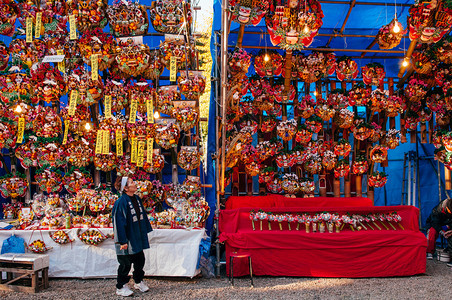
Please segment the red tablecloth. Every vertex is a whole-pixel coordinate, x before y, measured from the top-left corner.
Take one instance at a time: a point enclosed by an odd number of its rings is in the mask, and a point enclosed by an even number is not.
[[[235,209],[244,207],[253,208],[289,207],[315,207],[319,208],[330,207],[362,207],[373,206],[372,200],[364,197],[325,197],[303,198],[289,198],[282,195],[274,194],[275,195],[261,196],[230,196],[226,202],[226,209]]]
[[[293,224],[292,231],[288,229],[287,222],[283,222],[283,231],[279,229],[278,223],[274,221],[271,232],[264,220],[263,231],[259,230],[259,222],[255,222],[256,230],[253,231],[249,215],[250,209],[246,208],[220,211],[220,239],[226,242],[226,256],[227,268],[229,272],[229,257],[231,252],[251,254],[253,262],[253,270],[256,275],[324,277],[375,277],[408,276],[425,272],[426,264],[426,237],[419,231],[418,222],[418,209],[410,206],[394,206],[392,207],[370,207],[326,208],[329,212],[358,214],[379,213],[397,211],[401,216],[404,230],[397,226],[395,231],[388,225],[389,231],[380,226],[384,230],[371,230],[351,231],[347,226],[339,233],[306,233],[303,225],[298,232]],[[272,208],[271,213],[303,212],[312,213],[320,212],[318,208]],[[247,260],[235,259],[234,264],[234,275],[239,276],[248,275]]]

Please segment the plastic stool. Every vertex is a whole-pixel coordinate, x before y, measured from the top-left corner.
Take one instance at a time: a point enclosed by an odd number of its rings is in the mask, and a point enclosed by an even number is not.
[[[229,280],[231,281],[232,286],[234,285],[233,266],[233,262],[234,258],[248,258],[249,264],[249,270],[251,282],[251,286],[254,287],[253,276],[252,267],[252,263],[251,256],[248,254],[243,254],[231,253],[230,256],[229,276]]]

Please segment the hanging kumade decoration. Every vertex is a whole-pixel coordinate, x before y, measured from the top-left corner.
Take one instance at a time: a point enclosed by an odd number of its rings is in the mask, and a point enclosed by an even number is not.
[[[403,28],[401,23],[395,18],[387,25],[381,27],[377,35],[376,39],[380,49],[391,49],[399,45],[402,38],[405,35],[407,31]],[[398,27],[400,31],[393,30]]]
[[[18,1],[21,2],[19,6],[22,12],[28,12],[21,15],[18,19],[24,31],[26,27],[26,19],[31,17],[32,25],[32,33],[38,36],[42,36],[45,34],[55,35],[56,34],[65,32],[68,19],[66,15],[66,3],[61,0],[55,0],[42,3],[39,1]],[[37,16],[39,12],[41,15],[40,33],[36,33],[37,27]]]
[[[335,167],[338,160],[336,156],[333,151],[329,150],[327,150],[322,153],[321,152],[322,160],[322,166],[327,170],[331,170]]]
[[[179,139],[180,133],[180,129],[178,125],[176,123],[174,119],[172,120],[168,119],[166,123],[158,124],[156,131],[155,141],[157,144],[165,149],[169,149],[173,147],[177,147],[177,144]]]
[[[14,148],[16,144],[16,139],[17,127],[15,126],[14,125],[12,121],[7,119],[2,120],[4,121],[0,121],[0,148]]]
[[[9,49],[2,40],[1,42],[0,40],[0,72],[5,71],[8,66],[8,64],[10,56]]]
[[[90,147],[90,144],[86,140],[82,138],[82,139],[72,141],[66,145],[65,149],[66,161],[70,164],[76,167],[84,167],[90,164],[93,160],[94,152],[93,147]]]
[[[98,62],[98,70],[103,71],[111,66],[115,59],[114,52],[116,48],[116,42],[113,37],[109,34],[103,32],[100,28],[96,28],[96,29],[85,32],[82,36],[79,41],[79,46],[81,54],[83,58],[84,63],[92,67],[91,62],[93,58],[93,55],[95,55]]]
[[[45,55],[46,49],[46,45],[43,41],[38,39],[34,39],[31,43],[26,43],[25,39],[13,39],[9,45],[9,49],[12,60],[12,65],[20,67],[24,64],[30,68],[36,63],[41,61]]]
[[[103,83],[101,78],[99,75],[97,80],[93,80],[92,77],[91,70],[89,73],[82,65],[79,68],[72,70],[69,74],[67,78],[67,83],[68,93],[70,96],[72,92],[77,92],[77,103],[86,106],[90,106],[97,103],[101,99],[103,90]]]
[[[181,35],[165,35],[165,40],[160,43],[159,47],[161,51],[161,61],[169,71],[170,69],[170,65],[171,57],[175,57],[176,61],[177,70],[181,70],[186,69],[187,63],[188,61],[188,66],[190,66],[192,60],[196,58],[195,42],[192,40],[189,45],[185,42],[185,37]]]
[[[21,11],[19,8],[17,3],[13,0],[2,0],[0,1],[2,8],[0,11],[0,35],[12,36],[15,31],[15,27],[16,19],[21,15]]]
[[[88,171],[83,168],[77,168],[73,167],[68,171],[70,172],[66,173],[63,179],[65,188],[69,193],[74,194],[83,189],[87,189],[90,188],[93,183],[93,180],[89,171]]]
[[[364,83],[360,82],[357,82],[348,92],[348,101],[350,106],[366,106],[370,98],[371,91],[365,87]]]
[[[368,162],[364,156],[362,155],[357,155],[357,156],[355,160],[352,164],[352,173],[358,175],[362,175],[368,172]]]
[[[164,156],[160,153],[160,149],[153,149],[152,161],[150,163],[147,158],[147,154],[145,154],[146,158],[146,160],[143,167],[144,171],[148,173],[155,174],[159,173],[163,170],[165,162],[165,160]]]
[[[150,12],[150,16],[151,22],[155,30],[159,32],[166,33],[180,33],[186,23],[190,24],[192,19],[191,14],[191,8],[189,3],[184,0],[173,0],[169,1],[163,0],[157,0],[152,2]]]
[[[315,106],[316,104],[315,99],[310,96],[311,95],[306,95],[300,100],[302,101],[299,100],[297,107],[296,105],[299,114],[302,118],[307,119],[313,115],[315,111]]]
[[[135,45],[132,38],[129,38],[125,41],[119,41],[115,51],[116,55],[115,59],[119,70],[128,77],[135,77],[142,74],[149,67],[150,63],[150,51],[148,45],[144,44]]]
[[[149,123],[146,115],[139,112],[138,111],[135,123],[127,123],[126,125],[127,129],[128,139],[131,140],[136,137],[139,140],[145,140],[148,138],[153,138],[155,135],[155,127],[153,123]]]
[[[31,130],[33,125],[33,121],[35,117],[35,111],[33,107],[24,103],[20,102],[16,102],[18,103],[9,107],[5,110],[4,111],[3,117],[5,117],[12,121],[14,126],[18,127],[18,123],[20,118],[23,118],[24,120],[25,125],[24,130]]]
[[[362,75],[363,79],[363,82],[367,85],[371,85],[378,86],[382,85],[385,77],[385,73],[384,68],[381,64],[377,63],[369,63],[361,68]]]
[[[400,131],[395,129],[390,129],[386,134],[384,138],[384,145],[385,145],[390,149],[395,149],[399,144],[401,140],[400,133]]]
[[[77,68],[83,64],[83,58],[81,54],[78,42],[78,40],[71,40],[69,36],[65,36],[64,40],[62,43],[62,49],[64,56],[65,54],[64,64],[66,71],[68,70],[72,70]]]
[[[335,178],[346,177],[349,175],[350,171],[350,166],[348,161],[344,159],[340,159],[337,163],[334,169],[334,174]]]
[[[392,94],[394,95],[388,97],[387,104],[385,108],[387,118],[388,117],[397,117],[398,114],[403,113],[404,110],[406,110],[406,104],[403,97],[400,96],[396,94]]]
[[[161,113],[169,115],[172,115],[173,110],[175,101],[180,101],[181,99],[181,94],[178,90],[178,88],[175,84],[171,86],[163,86],[159,87],[156,96],[157,103],[155,103],[155,110],[159,111]]]
[[[252,77],[249,79],[250,83],[249,85],[251,93],[253,97],[253,106],[261,111],[265,110],[266,111],[273,109],[275,101],[276,100],[274,96],[276,92],[273,86],[269,80],[265,78],[261,78],[256,76],[258,78]]]
[[[109,172],[115,169],[117,165],[117,158],[116,154],[110,151],[108,154],[96,154],[94,158],[94,165],[96,169],[105,172]]]
[[[336,69],[336,64],[335,53],[330,53],[314,52],[306,56],[301,54],[294,57],[294,63],[298,78],[307,83],[312,83],[317,81],[330,75],[333,75]]]
[[[112,118],[105,118],[105,116],[100,116],[98,117],[99,123],[99,130],[105,130],[109,132],[110,136],[110,142],[112,145],[116,145],[116,133],[119,129],[120,130],[122,135],[122,140],[123,140],[127,139],[126,122],[125,117],[121,114],[119,113],[115,116],[110,117]]]
[[[452,36],[448,35],[434,45],[434,49],[436,56],[440,61],[445,63],[448,64],[452,64]]]
[[[157,79],[163,74],[165,66],[161,59],[162,54],[160,49],[154,49],[149,52],[149,65],[147,69],[142,73],[142,76],[146,79],[151,80],[155,80]]]
[[[409,27],[409,36],[412,41],[417,40],[422,43],[436,43],[448,32],[452,25],[452,2],[445,0],[432,1],[428,0],[416,1],[409,9],[409,17],[406,19]]]
[[[177,161],[179,166],[183,169],[189,171],[198,168],[200,165],[200,159],[202,154],[198,149],[197,147],[193,146],[194,147],[188,146],[182,146],[180,151],[178,152]]]
[[[78,134],[81,134],[84,129],[80,125],[82,121],[91,119],[90,118],[89,108],[83,105],[79,104],[80,105],[77,105],[73,116],[70,116],[68,112],[69,112],[69,107],[67,106],[61,109],[60,114],[64,121],[69,121],[69,125],[68,130]]]
[[[196,101],[180,101],[178,102],[174,102],[174,108],[172,114],[176,120],[181,129],[187,131],[194,127],[197,123],[199,119],[199,108],[196,104]]]
[[[127,154],[119,158],[118,159],[118,164],[116,169],[117,173],[118,176],[129,177],[133,176],[136,172],[137,169],[136,164],[132,164],[131,161],[131,156]]]
[[[319,29],[323,24],[322,19],[324,16],[320,3],[316,0],[277,0],[277,4],[274,11],[267,12],[266,23],[270,38],[273,45],[278,45],[282,48],[288,50],[299,50],[309,46],[317,34]]]
[[[120,0],[115,0],[112,5],[109,5],[106,11],[107,15],[110,25],[110,32],[114,35],[118,37],[123,36],[132,36],[141,35],[146,34],[149,26],[149,24],[147,12],[145,7],[136,2]]]
[[[54,112],[54,110],[50,107],[46,107],[38,106],[35,111],[36,117],[33,122],[33,130],[38,137],[50,138],[48,137],[58,137],[62,132],[62,124],[60,116]]]
[[[66,166],[65,152],[58,142],[58,138],[38,138],[36,149],[36,153],[37,161],[39,167],[43,167],[48,166],[57,168]]]
[[[177,80],[178,84],[181,94],[185,96],[187,100],[198,100],[200,96],[204,93],[206,85],[206,80],[201,71],[193,71],[189,70],[185,72],[181,72]]]
[[[16,199],[16,198],[25,196],[25,194],[29,184],[24,174],[17,172],[16,171],[16,175],[11,174],[7,174],[1,177],[0,178],[0,191],[1,195],[5,198],[11,197],[12,199]]]
[[[78,30],[83,33],[90,30],[97,28],[103,28],[107,25],[108,21],[106,16],[107,0],[69,0],[66,2],[68,7],[67,11],[67,15],[75,15],[76,19],[76,25]]]
[[[130,86],[122,81],[118,79],[117,80],[113,79],[114,80],[106,80],[106,83],[104,87],[104,104],[105,106],[106,97],[111,97],[111,113],[119,113],[125,108],[129,106],[129,100],[128,95]]]
[[[34,177],[39,186],[40,190],[45,191],[48,193],[57,193],[62,191],[63,187],[63,181],[62,172],[56,169],[45,166],[40,169],[36,171],[36,173]]]
[[[283,62],[284,62],[283,58],[279,53],[274,50],[260,50],[258,54],[254,59],[254,67],[256,72],[259,76],[263,77],[270,76],[268,77],[276,76],[280,76],[283,71]]]
[[[147,107],[146,105],[147,101],[154,101],[155,97],[156,90],[152,86],[152,84],[150,84],[146,81],[142,80],[130,85],[129,94],[129,103],[135,100],[137,103],[137,111],[143,114],[147,114]]]
[[[12,105],[18,102],[22,102],[30,104],[37,104],[38,99],[34,95],[34,88],[32,84],[28,75],[24,73],[12,73],[7,75],[0,77],[0,102],[8,106]]]
[[[240,24],[247,25],[251,24],[255,26],[258,25],[267,12],[269,8],[269,0],[255,1],[257,0],[229,0],[229,9],[232,14],[232,20]]]
[[[228,51],[228,73],[235,81],[238,77],[242,78],[245,77],[251,64],[251,57],[244,49],[240,48],[236,48],[232,51]]]
[[[342,81],[345,80],[350,80],[356,78],[359,72],[359,68],[356,62],[354,61],[350,58],[346,56],[342,56],[337,60],[337,64],[336,73],[338,80]]]
[[[36,103],[42,100],[47,103],[54,103],[59,102],[61,96],[66,93],[66,89],[65,82],[60,72],[55,68],[48,63],[44,63],[39,66],[36,70],[32,70],[31,75],[31,81],[34,87],[34,97],[37,98],[31,102]]]
[[[36,137],[32,136],[30,136],[28,141],[16,148],[15,155],[19,160],[21,165],[24,169],[27,169],[33,166],[35,167],[37,166]]]
[[[379,171],[372,173],[368,178],[368,185],[371,187],[375,187],[379,188],[384,186],[386,184],[387,180],[387,174],[383,173],[385,172],[380,172]]]

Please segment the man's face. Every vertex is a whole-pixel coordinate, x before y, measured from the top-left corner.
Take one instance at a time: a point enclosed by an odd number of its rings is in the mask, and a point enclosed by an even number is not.
[[[130,178],[128,178],[128,182],[126,187],[125,188],[126,192],[130,193],[134,193],[133,194],[137,191],[137,187],[135,182]]]

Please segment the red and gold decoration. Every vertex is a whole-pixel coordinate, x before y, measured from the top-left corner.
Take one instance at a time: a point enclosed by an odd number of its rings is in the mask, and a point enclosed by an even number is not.
[[[270,39],[273,45],[279,45],[282,49],[291,50],[299,50],[309,46],[312,42],[323,22],[322,20],[324,16],[319,2],[315,0],[278,0],[273,11],[268,11],[266,18],[266,23],[268,31],[270,35]]]
[[[107,15],[110,25],[110,30],[113,35],[117,36],[130,36],[141,35],[146,34],[149,26],[148,15],[145,7],[135,2],[130,1],[115,0],[112,5],[109,5],[106,11]]]
[[[155,30],[159,32],[166,33],[179,33],[183,30],[186,23],[190,24],[191,20],[191,9],[190,4],[182,0],[175,0],[169,1],[161,0],[157,0],[152,2],[150,12],[150,16],[151,22]]]

